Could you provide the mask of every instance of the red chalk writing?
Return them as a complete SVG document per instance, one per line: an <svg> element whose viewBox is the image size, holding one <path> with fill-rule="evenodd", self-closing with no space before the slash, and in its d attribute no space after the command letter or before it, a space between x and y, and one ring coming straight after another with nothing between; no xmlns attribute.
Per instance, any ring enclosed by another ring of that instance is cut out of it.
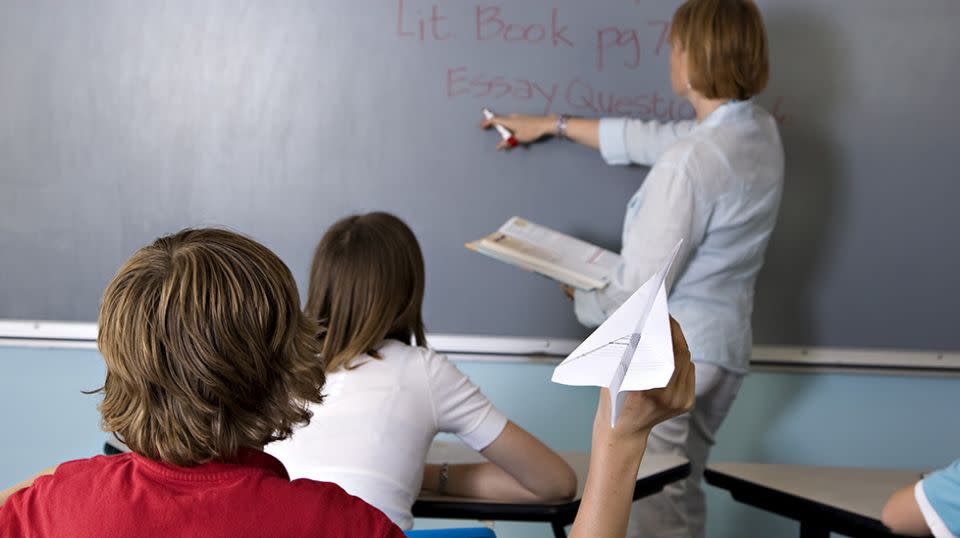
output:
<svg viewBox="0 0 960 538"><path fill-rule="evenodd" d="M630 116L645 119L656 119L662 121L674 121L696 118L696 112L688 102L670 95L665 96L656 91L645 93L625 95L596 88L589 83L580 79L575 79L565 86L564 103L574 112L593 115L616 116Z"/></svg>
<svg viewBox="0 0 960 538"><path fill-rule="evenodd" d="M784 107L784 97L778 95L774 100L770 109L770 113L778 123L782 125L787 124L790 118L783 109Z"/></svg>
<svg viewBox="0 0 960 538"><path fill-rule="evenodd" d="M555 83L539 83L524 77L511 77L470 72L466 66L447 69L446 93L449 98L462 97L469 97L494 101L509 97L518 101L527 101L536 100L542 102L544 114L549 114L559 90L559 85Z"/></svg>
<svg viewBox="0 0 960 538"><path fill-rule="evenodd" d="M533 45L541 44L563 49L575 48L578 42L589 43L592 37L580 35L582 39L578 40L574 30L564 22L560 8L552 7L543 10L540 20L527 14L525 19L520 19L506 7L500 5L476 4L472 8L472 39L477 42L492 42ZM592 36L598 70L603 71L613 58L621 68L635 70L641 66L643 51L649 48L652 56L659 56L668 43L670 22L663 20L653 20L645 22L651 31L641 31L643 24L639 27L608 25L599 27ZM428 3L432 0L397 0L397 12L396 35L402 39L435 42L449 41L458 37L453 29L457 22L441 10L441 3Z"/></svg>
<svg viewBox="0 0 960 538"><path fill-rule="evenodd" d="M446 46L457 41L549 49L554 54L568 54L571 68L583 68L584 56L574 48L583 47L588 55L591 46L597 72L628 71L632 73L644 68L664 70L666 61L662 56L669 54L671 22L667 20L608 20L591 28L566 23L580 20L569 15L569 9L533 4L521 11L514 3L493 4L494 0L478 0L475 4L444 2L440 0L396 0L396 35L399 40ZM543 114L562 112L592 116L623 116L664 121L674 121L695 118L695 111L687 101L661 89L612 90L600 82L581 77L570 77L563 80L542 80L524 73L508 74L469 67L465 64L446 68L442 76L442 90L450 100L472 99L501 108L496 102L508 103L504 108L518 105L527 110L541 110ZM791 120L782 96L764 99L777 123L784 124ZM663 71L664 90L668 79Z"/></svg>
<svg viewBox="0 0 960 538"><path fill-rule="evenodd" d="M658 90L625 93L604 89L578 77L563 81L534 80L525 76L512 76L474 71L464 65L446 69L445 93L449 99L477 99L489 104L498 101L511 101L520 105L526 104L538 107L544 115L562 111L591 116L627 116L648 120L675 121L695 118L696 112L686 100ZM777 96L769 109L779 124L788 121L783 97Z"/></svg>
<svg viewBox="0 0 960 538"><path fill-rule="evenodd" d="M659 29L658 37L656 43L654 54L658 56L660 55L665 45L668 45L670 33L671 21L659 20L657 21L649 21L648 25L657 29Z"/></svg>
<svg viewBox="0 0 960 538"><path fill-rule="evenodd" d="M640 39L636 30L628 28L624 29L612 27L598 29L596 42L597 46L597 67L599 71L603 71L605 58L610 49L618 49L623 51L623 66L629 69L635 69L640 66L641 52Z"/></svg>
<svg viewBox="0 0 960 538"><path fill-rule="evenodd" d="M429 16L422 15L422 10L406 10L405 0L398 0L397 35L402 38L415 38L423 42L429 37L437 41L443 41L451 39L455 36L444 28L448 17L441 16L438 5L432 4Z"/></svg>
<svg viewBox="0 0 960 538"><path fill-rule="evenodd" d="M554 47L562 46L573 47L574 45L567 35L568 26L559 24L558 8L551 8L551 16L549 24L545 23L523 23L505 22L500 6L478 6L475 11L476 41L501 40L508 43L522 43L535 44L547 41L549 35L549 42Z"/></svg>

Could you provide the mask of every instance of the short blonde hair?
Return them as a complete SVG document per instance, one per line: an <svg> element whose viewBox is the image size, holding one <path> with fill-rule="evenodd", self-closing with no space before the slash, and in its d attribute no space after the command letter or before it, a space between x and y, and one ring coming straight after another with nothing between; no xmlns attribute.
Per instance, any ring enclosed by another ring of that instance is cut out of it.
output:
<svg viewBox="0 0 960 538"><path fill-rule="evenodd" d="M364 353L378 359L376 348L386 337L426 346L424 326L421 313L425 282L424 263L420 247L414 234L402 220L388 213L376 212L347 217L337 222L325 233L315 252L311 272L306 310L307 315L320 323L323 329L321 353L327 372L353 368L352 359Z"/></svg>
<svg viewBox="0 0 960 538"><path fill-rule="evenodd" d="M689 79L691 87L709 99L747 99L763 91L767 84L769 76L768 44L762 16L752 0L687 0L674 14L670 36L671 42L678 43L688 55Z"/></svg>
<svg viewBox="0 0 960 538"><path fill-rule="evenodd" d="M187 467L213 460L230 461L242 447L257 447L288 437L296 425L309 422L308 402L321 403L325 377L317 356L317 326L301 313L295 282L287 266L265 246L235 233L214 229L194 229L163 237L137 251L121 268L105 290L99 316L98 346L108 367L100 409L104 429L113 432L135 452L152 459Z"/></svg>

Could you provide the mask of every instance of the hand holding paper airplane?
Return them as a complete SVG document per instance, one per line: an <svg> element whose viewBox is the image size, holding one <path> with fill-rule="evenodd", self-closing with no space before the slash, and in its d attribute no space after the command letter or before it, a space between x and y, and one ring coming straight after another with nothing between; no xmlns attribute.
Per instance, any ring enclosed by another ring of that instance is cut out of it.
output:
<svg viewBox="0 0 960 538"><path fill-rule="evenodd" d="M667 387L674 370L674 360L665 281L681 245L682 239L674 248L658 272L647 281L616 311L585 340L555 369L552 379L556 383L581 386L597 386L609 388L611 397L611 426L615 423L627 392Z"/></svg>

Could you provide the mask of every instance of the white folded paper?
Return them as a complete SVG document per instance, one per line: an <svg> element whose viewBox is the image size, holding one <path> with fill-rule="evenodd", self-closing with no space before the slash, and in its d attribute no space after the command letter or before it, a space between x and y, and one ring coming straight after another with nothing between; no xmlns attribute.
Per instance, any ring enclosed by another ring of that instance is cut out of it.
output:
<svg viewBox="0 0 960 538"><path fill-rule="evenodd" d="M680 240L659 270L566 358L554 371L552 381L561 384L580 386L597 386L609 388L611 396L611 425L615 424L627 392L667 387L674 370L674 360L665 281L683 241Z"/></svg>

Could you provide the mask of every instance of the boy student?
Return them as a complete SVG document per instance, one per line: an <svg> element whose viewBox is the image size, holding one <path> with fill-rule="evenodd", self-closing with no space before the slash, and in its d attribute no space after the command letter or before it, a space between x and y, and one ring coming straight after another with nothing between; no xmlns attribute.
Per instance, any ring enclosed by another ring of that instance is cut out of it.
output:
<svg viewBox="0 0 960 538"><path fill-rule="evenodd" d="M955 538L960 536L960 459L948 467L927 476L915 484L904 488L894 493L887 502L883 510L882 517L883 523L896 533L911 536L928 536L932 535L936 538Z"/></svg>
<svg viewBox="0 0 960 538"><path fill-rule="evenodd" d="M0 536L377 536L402 537L402 532L378 511L333 484L306 480L289 480L283 465L260 449L267 443L287 437L295 426L309 421L308 402L319 403L325 378L320 363L315 360L317 327L300 312L297 290L289 270L272 252L254 241L231 232L199 228L164 237L134 253L107 287L100 312L98 344L108 369L100 407L104 428L122 438L133 452L64 463L27 482L0 493ZM592 460L583 500L571 537L624 537L634 480L651 427L693 406L694 369L681 331L673 323L676 372L667 388L630 394L614 429L609 426L609 394L601 392L593 434Z"/></svg>
<svg viewBox="0 0 960 538"><path fill-rule="evenodd" d="M123 265L105 291L99 315L98 346L108 367L100 409L104 429L120 436L133 453L68 462L9 498L0 509L0 536L402 536L398 529L382 514L332 483L289 481L283 466L260 450L267 443L288 436L294 426L309 420L306 402L321 402L324 376L313 357L316 352L315 329L300 313L297 288L287 267L266 247L237 234L219 230L190 230L159 240L139 250Z"/></svg>

